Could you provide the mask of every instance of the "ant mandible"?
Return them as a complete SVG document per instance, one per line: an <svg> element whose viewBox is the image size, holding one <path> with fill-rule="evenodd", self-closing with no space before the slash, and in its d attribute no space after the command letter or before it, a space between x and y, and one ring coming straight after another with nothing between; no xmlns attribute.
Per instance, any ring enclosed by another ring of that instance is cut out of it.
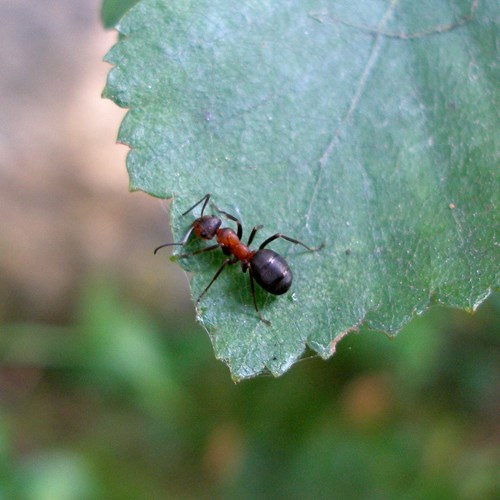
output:
<svg viewBox="0 0 500 500"><path fill-rule="evenodd" d="M276 252L265 247L274 240L281 238L295 244L299 244L310 251L319 250L323 245L317 248L312 248L300 241L279 233L275 234L267 239L260 245L258 250L253 250L249 248L258 230L262 228L262 225L255 226L251 232L246 245L241 242L243 231L241 222L234 216L221 210L212 203L214 209L226 218L236 223L237 227L237 234L229 227L221 228L222 222L220 217L213 215L203 215L211 194L207 194L181 215L185 216L203 202L200 217L194 220L190 227L180 242L168 243L161 245L154 250L155 255L159 249L170 246L184 246L192 233L198 238L209 240L215 238L218 243L187 254L180 254L178 258L184 258L221 248L226 258L210 282L197 299L196 304L198 304L226 266L241 262L243 272L249 271L251 291L254 307L261 320L269 326L270 322L263 317L259 310L256 302L254 280L266 291L275 295L281 295L288 291L292 283L293 276L286 260Z"/></svg>

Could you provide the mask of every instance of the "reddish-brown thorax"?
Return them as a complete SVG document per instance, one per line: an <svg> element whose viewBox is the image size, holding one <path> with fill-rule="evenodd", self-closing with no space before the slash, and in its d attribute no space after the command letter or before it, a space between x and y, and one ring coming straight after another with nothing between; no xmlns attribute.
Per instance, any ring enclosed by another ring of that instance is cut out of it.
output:
<svg viewBox="0 0 500 500"><path fill-rule="evenodd" d="M228 228L217 229L216 237L217 241L223 248L227 248L230 253L235 256L238 260L243 261L250 261L255 252L251 251L248 247L241 242L237 235L232 229Z"/></svg>

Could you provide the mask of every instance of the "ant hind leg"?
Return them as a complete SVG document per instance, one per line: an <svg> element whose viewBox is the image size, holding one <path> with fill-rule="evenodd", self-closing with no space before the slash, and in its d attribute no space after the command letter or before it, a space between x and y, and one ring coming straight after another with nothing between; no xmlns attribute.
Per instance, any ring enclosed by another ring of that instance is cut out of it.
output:
<svg viewBox="0 0 500 500"><path fill-rule="evenodd" d="M270 326L271 322L263 317L257 306L254 281L252 273L251 268L249 268L249 274L251 290L252 298L255 309L261 321L263 321L266 325Z"/></svg>

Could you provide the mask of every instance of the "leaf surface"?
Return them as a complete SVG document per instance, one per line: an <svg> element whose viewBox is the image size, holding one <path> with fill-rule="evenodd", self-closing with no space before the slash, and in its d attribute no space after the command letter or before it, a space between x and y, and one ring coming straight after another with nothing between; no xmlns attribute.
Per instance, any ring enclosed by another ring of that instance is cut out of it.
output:
<svg viewBox="0 0 500 500"><path fill-rule="evenodd" d="M278 298L258 289L256 301L271 327L260 321L253 308L248 278L236 264L223 273L198 306L199 319L210 334L217 357L227 363L235 379L249 378L267 370L277 376L287 370L302 354L306 345L326 359L333 354L337 340L362 323L392 335L433 302L473 311L498 283L498 248L495 244L495 227L498 223L499 80L497 54L498 26L494 21L497 1L341 1L308 0L233 2L225 0L143 0L120 21L118 29L124 37L106 56L112 65L104 95L129 110L119 131L119 141L132 147L127 160L131 188L163 198L173 197L172 222L177 242L200 211L181 217L181 213L208 192L218 206L242 220L245 239L254 225L264 224L255 241L256 245L278 231L312 245L326 244L323 250L313 254L280 239L269 246L287 258L295 278L290 292ZM179 262L194 273L190 284L194 298L204 289L224 259L220 250ZM198 248L199 243L191 241L186 250Z"/></svg>
<svg viewBox="0 0 500 500"><path fill-rule="evenodd" d="M101 19L103 24L105 28L114 28L120 19L132 6L136 4L140 0L103 0L101 11Z"/></svg>

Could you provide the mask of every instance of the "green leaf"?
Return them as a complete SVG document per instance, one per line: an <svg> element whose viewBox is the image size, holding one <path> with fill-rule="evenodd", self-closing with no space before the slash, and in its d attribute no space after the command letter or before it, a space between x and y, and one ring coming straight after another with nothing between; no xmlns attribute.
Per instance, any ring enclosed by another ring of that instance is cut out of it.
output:
<svg viewBox="0 0 500 500"><path fill-rule="evenodd" d="M143 0L123 18L118 28L124 37L106 56L113 67L103 94L129 110L119 131L119 141L132 147L127 160L131 188L164 198L173 196L172 225L178 242L200 211L181 217L181 213L210 191L217 206L242 220L245 239L253 225L264 224L255 244L279 231L313 246L325 242L325 249L313 254L282 240L270 246L286 257L295 276L290 292L278 298L258 289L256 302L272 326L262 323L253 309L248 278L234 265L215 282L198 307L199 319L210 334L217 357L227 363L235 379L249 378L267 370L276 376L287 370L302 354L307 345L326 359L333 354L337 341L361 324L393 334L434 303L473 311L498 284L498 258L494 232L499 194L498 164L499 136L496 1L346 1L307 0L235 2L224 0ZM191 285L194 298L205 288L225 257L217 251L178 262L194 272ZM186 250L197 248L198 242L191 242Z"/></svg>
<svg viewBox="0 0 500 500"><path fill-rule="evenodd" d="M101 11L101 19L104 27L108 29L116 26L118 22L129 9L136 4L140 0L103 0Z"/></svg>

